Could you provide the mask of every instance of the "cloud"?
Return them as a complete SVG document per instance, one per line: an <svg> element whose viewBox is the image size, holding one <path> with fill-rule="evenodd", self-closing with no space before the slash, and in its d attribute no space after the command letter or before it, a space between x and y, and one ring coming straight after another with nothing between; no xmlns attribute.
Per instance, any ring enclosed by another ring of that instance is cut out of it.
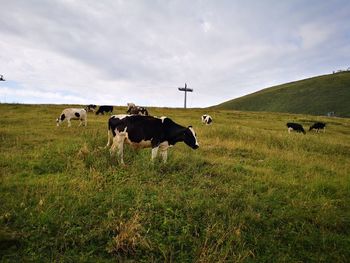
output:
<svg viewBox="0 0 350 263"><path fill-rule="evenodd" d="M24 1L17 0L3 2L0 20L0 71L12 84L5 87L1 82L0 90L20 102L54 100L58 102L109 104L123 105L131 101L141 105L182 107L183 95L176 88L186 82L195 90L189 97L189 107L205 107L276 84L330 72L339 68L348 67L350 20L348 16L350 6L347 1L322 2L316 1L295 1L286 3L278 1L253 2L225 1L128 1Z"/></svg>
<svg viewBox="0 0 350 263"><path fill-rule="evenodd" d="M212 24L208 21L202 21L201 24L202 30L206 33L207 33L212 30Z"/></svg>
<svg viewBox="0 0 350 263"><path fill-rule="evenodd" d="M70 95L63 95L58 92L49 92L36 90L16 89L12 89L8 87L4 87L0 89L0 101L7 103L16 103L22 100L26 100L27 103L37 103L35 102L43 103L53 103L51 104L60 103L70 103L71 101L75 101L75 103L82 104L86 103L84 99L78 96Z"/></svg>

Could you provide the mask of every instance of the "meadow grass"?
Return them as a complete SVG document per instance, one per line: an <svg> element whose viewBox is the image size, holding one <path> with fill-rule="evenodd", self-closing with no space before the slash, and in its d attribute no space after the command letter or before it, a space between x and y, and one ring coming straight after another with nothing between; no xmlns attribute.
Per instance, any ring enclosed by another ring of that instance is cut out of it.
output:
<svg viewBox="0 0 350 263"><path fill-rule="evenodd" d="M348 262L350 254L350 120L302 115L193 109L149 108L150 114L158 116L168 116L181 125L193 125L201 147L195 151L181 143L170 149L168 163L164 165L160 160L150 163L150 149L135 151L126 146L125 157L126 166L120 166L115 156L110 156L108 149L103 148L107 141L107 116L97 116L89 112L87 127L78 127L75 121L70 129L65 124L57 128L55 121L65 105L31 105L1 104L0 131L0 254L2 262L24 261L47 262L247 262ZM326 121L327 133L287 134L286 121L301 122L306 129L314 121ZM209 112L215 121L210 127L200 123L200 116ZM124 113L127 107L115 107L115 113Z"/></svg>
<svg viewBox="0 0 350 263"><path fill-rule="evenodd" d="M266 88L248 95L224 102L214 107L218 109L250 111L284 112L289 113L305 114L320 115L325 115L329 112L335 112L336 116L346 117L350 117L350 104L348 103L350 96L350 71L333 74L324 75L274 86L275 87Z"/></svg>

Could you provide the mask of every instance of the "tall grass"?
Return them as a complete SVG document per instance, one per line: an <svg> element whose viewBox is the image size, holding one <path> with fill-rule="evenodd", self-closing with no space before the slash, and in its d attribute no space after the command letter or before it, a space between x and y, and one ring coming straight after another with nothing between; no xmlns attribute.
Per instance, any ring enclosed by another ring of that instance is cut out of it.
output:
<svg viewBox="0 0 350 263"><path fill-rule="evenodd" d="M72 128L55 126L55 120L64 106L16 105L2 104L0 108L2 115L0 119L0 189L1 193L0 212L0 252L2 262L27 261L89 262L94 261L104 262L123 261L146 262L347 262L350 257L350 208L350 123L349 119L343 119L284 114L225 111L209 111L215 120L212 126L205 126L200 123L200 116L206 111L199 109L173 109L151 108L150 113L157 116L167 115L182 125L194 125L201 146L196 152L181 143L170 149L168 164L163 164L160 160L150 163L150 149L135 151L127 147L125 151L126 166L120 166L115 156L110 156L108 149L104 149L107 138L106 126L108 117L89 114L87 128L79 127L73 122ZM288 134L284 124L291 120L301 122L306 127L317 119L328 123L327 133ZM116 113L125 112L126 107L117 107Z"/></svg>

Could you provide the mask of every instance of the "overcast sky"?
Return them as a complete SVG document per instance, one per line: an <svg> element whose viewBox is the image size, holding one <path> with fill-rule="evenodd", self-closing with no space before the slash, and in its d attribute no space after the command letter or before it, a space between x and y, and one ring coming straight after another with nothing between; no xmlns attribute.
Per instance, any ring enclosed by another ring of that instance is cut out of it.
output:
<svg viewBox="0 0 350 263"><path fill-rule="evenodd" d="M184 94L176 89L185 83L195 91L188 95L188 107L207 107L271 86L318 75L329 74L334 70L350 68L350 0L291 0L287 1L275 0L254 1L216 0L188 1L172 0L83 0L79 1L69 0L0 0L0 72L7 81L0 83L0 102L37 103L101 104L124 105L128 102L146 106L182 107Z"/></svg>

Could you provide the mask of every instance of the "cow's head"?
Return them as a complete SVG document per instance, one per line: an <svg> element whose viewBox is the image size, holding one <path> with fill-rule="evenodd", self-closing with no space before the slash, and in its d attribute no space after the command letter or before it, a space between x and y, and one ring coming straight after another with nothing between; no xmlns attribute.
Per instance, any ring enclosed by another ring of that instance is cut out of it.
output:
<svg viewBox="0 0 350 263"><path fill-rule="evenodd" d="M298 132L302 132L303 134L307 134L306 133L303 127L301 125L298 131Z"/></svg>
<svg viewBox="0 0 350 263"><path fill-rule="evenodd" d="M57 126L58 126L62 123L65 118L65 114L61 114L59 118L56 119Z"/></svg>
<svg viewBox="0 0 350 263"><path fill-rule="evenodd" d="M189 146L194 149L197 149L199 146L196 136L196 134L192 126L189 126L189 127L185 129L184 134L184 142Z"/></svg>

